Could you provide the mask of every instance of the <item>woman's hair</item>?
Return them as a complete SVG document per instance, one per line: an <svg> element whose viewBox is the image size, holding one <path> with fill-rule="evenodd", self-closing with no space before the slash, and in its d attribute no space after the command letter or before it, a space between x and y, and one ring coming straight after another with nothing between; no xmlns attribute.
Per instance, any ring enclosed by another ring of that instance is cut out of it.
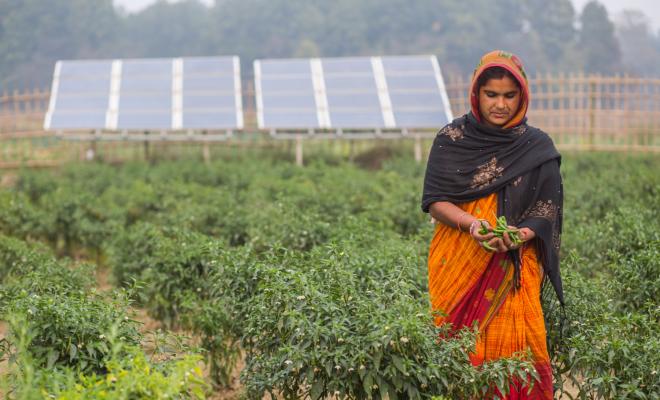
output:
<svg viewBox="0 0 660 400"><path fill-rule="evenodd" d="M501 79L506 76L513 80L517 87L521 89L520 83L514 75L509 71L502 67L496 66L486 69L478 78L476 88L476 93L479 93L480 88L484 85L491 79Z"/></svg>

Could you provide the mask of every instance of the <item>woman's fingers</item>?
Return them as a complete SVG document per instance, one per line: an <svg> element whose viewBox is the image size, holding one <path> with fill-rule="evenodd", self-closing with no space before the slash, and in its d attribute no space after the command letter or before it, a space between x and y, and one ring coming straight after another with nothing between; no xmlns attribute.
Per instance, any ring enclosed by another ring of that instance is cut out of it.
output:
<svg viewBox="0 0 660 400"><path fill-rule="evenodd" d="M481 241L487 241L491 239L496 236L491 232L489 233L484 235L477 233L476 232L473 236L476 240Z"/></svg>
<svg viewBox="0 0 660 400"><path fill-rule="evenodd" d="M484 248L491 251L500 252L504 252L508 251L508 249L505 245L503 240L498 237L496 237L489 240L482 242L488 245L483 247Z"/></svg>
<svg viewBox="0 0 660 400"><path fill-rule="evenodd" d="M507 232L504 232L502 237L504 245L508 248L511 248L513 244L513 243Z"/></svg>

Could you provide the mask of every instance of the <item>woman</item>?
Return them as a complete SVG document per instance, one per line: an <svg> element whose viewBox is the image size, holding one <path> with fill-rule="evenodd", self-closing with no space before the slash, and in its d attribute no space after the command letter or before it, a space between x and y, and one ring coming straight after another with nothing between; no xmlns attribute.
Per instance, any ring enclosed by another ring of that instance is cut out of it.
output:
<svg viewBox="0 0 660 400"><path fill-rule="evenodd" d="M559 171L560 157L551 140L545 133L526 124L526 113L529 102L528 83L522 65L516 56L500 51L495 51L484 55L474 73L470 90L471 111L443 128L435 138L427 165L422 202L422 209L438 221L431 244L428 262L430 295L433 309L444 316L436 318L436 324L453 323L453 330L478 325L479 332L475 353L470 355L474 364L527 352L531 354L540 379L534 383L532 393L519 385L511 388L510 399L553 399L552 374L546 343L546 334L540 299L542 283L547 279L551 282L562 305L563 298L558 259L562 219L562 185ZM522 243L515 241L507 234L497 238L492 231L498 217L505 216L510 229L517 232ZM483 235L482 225L489 230Z"/></svg>

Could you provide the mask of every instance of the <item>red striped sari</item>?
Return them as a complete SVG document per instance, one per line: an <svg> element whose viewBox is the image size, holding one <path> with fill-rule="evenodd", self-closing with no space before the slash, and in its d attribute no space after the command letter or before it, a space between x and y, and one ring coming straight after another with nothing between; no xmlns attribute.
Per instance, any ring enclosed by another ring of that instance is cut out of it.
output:
<svg viewBox="0 0 660 400"><path fill-rule="evenodd" d="M468 233L464 233L443 224L437 224L430 248L428 263L430 296L433 310L441 312L446 317L436 317L436 324L453 323L453 330L478 323L479 333L475 353L470 355L474 365L479 365L486 361L512 356L516 353L530 352L541 381L534 383L531 394L525 385L512 385L508 399L553 399L551 366L546 346L546 333L540 300L540 293L543 274L533 246L525 246L521 251L521 289L512 291L513 265L500 254L487 252L474 241ZM457 205L478 218L488 220L494 226L497 207L497 194L492 194L481 199Z"/></svg>

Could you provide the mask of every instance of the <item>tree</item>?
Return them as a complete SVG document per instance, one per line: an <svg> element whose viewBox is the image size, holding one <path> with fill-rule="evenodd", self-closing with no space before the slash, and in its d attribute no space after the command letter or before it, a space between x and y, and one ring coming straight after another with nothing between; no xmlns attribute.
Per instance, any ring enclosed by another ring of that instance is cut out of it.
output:
<svg viewBox="0 0 660 400"><path fill-rule="evenodd" d="M649 75L658 77L658 66L660 63L660 37L654 38L649 27L649 22L647 17L643 12L636 10L624 10L617 20L616 32L621 44L622 54L622 60L626 71L638 74Z"/></svg>
<svg viewBox="0 0 660 400"><path fill-rule="evenodd" d="M218 0L209 8L197 0L161 1L135 14L117 14L109 0L0 0L0 86L17 87L49 83L55 60L77 58L169 57L203 55L239 55L247 73L255 58L321 57L414 54L437 54L444 71L464 75L472 71L479 57L494 48L521 54L529 71L570 69L575 65L576 32L574 26L574 12L570 0L473 0L466 2L451 0Z"/></svg>
<svg viewBox="0 0 660 400"><path fill-rule="evenodd" d="M188 0L172 3L160 0L156 3L136 14L128 15L124 18L122 32L117 53L121 58L134 57L163 57L196 56L208 55L210 51L207 35L210 25L209 9L201 3L195 0Z"/></svg>
<svg viewBox="0 0 660 400"><path fill-rule="evenodd" d="M570 0L529 0L525 2L526 6L526 11L523 15L530 25L530 29L538 34L538 39L542 48L542 52L545 56L545 64L536 66L540 70L550 70L565 69L561 66L571 63L567 59L567 51L572 46L576 39L576 31L574 26L575 12L572 4Z"/></svg>
<svg viewBox="0 0 660 400"><path fill-rule="evenodd" d="M621 52L617 41L614 34L614 26L609 19L606 8L601 4L594 0L586 4L580 18L581 24L581 28L579 36L579 48L583 55L585 72L606 73L612 73L621 70Z"/></svg>
<svg viewBox="0 0 660 400"><path fill-rule="evenodd" d="M44 86L49 82L55 61L59 59L82 58L102 58L113 42L117 20L111 0L99 0L92 2L85 0L1 0L0 5L0 31L2 35L0 39L0 86L8 89L26 87Z"/></svg>

